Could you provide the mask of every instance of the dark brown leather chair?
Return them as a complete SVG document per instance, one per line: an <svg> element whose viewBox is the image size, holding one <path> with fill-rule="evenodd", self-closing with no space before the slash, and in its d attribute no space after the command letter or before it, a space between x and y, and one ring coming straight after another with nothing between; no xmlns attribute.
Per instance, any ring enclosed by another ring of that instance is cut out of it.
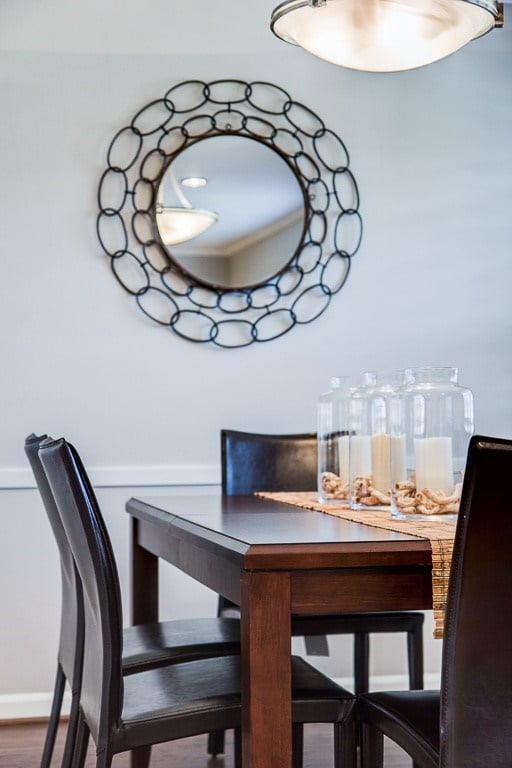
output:
<svg viewBox="0 0 512 768"><path fill-rule="evenodd" d="M317 491L317 433L276 435L252 433L223 429L221 433L221 454L222 492L227 495L251 494L257 491ZM305 637L306 650L311 653L322 653L322 646L327 647L326 634L354 634L354 685L356 694L369 691L369 633L383 633L398 632L407 634L409 683L411 689L423 689L423 641L422 630L425 614L417 612L373 612L314 617L294 617L292 624L292 635ZM223 751L222 734L214 734L209 739L209 752L214 755ZM233 611L234 605L221 596L219 600L218 616Z"/></svg>
<svg viewBox="0 0 512 768"><path fill-rule="evenodd" d="M359 711L362 724L362 768L381 768L383 736L390 738L406 751L420 768L509 768L512 764L512 584L511 552L512 530L512 503L508 489L508 480L512 475L512 440L475 436L470 443L454 546L446 611L440 691L409 691L366 694L359 698Z"/></svg>
<svg viewBox="0 0 512 768"><path fill-rule="evenodd" d="M76 737L81 681L81 670L84 627L82 590L80 580L77 576L72 553L45 473L38 455L40 445L46 439L46 435L40 436L32 435L25 440L25 451L33 472L59 550L61 570L61 613L60 634L57 657L57 671L52 705L41 762L41 768L49 768L52 756L66 681L71 689L71 709L62 764L64 768L70 766ZM130 627L123 630L122 663L125 676L172 663L239 653L239 622L234 619L203 618L161 622ZM81 478L88 493L93 493L84 470Z"/></svg>
<svg viewBox="0 0 512 768"><path fill-rule="evenodd" d="M84 631L82 682L79 697L79 722L74 768L83 766L89 735L96 744L96 768L109 768L115 754L216 730L240 729L241 720L239 656L228 656L176 663L123 676L122 659L123 635L119 580L112 547L94 494L76 451L64 439L44 441L39 450L39 455L72 552L83 594ZM292 709L294 722L332 722L335 730L335 765L339 768L356 768L354 707L355 697L298 657L294 657L292 663L293 696Z"/></svg>

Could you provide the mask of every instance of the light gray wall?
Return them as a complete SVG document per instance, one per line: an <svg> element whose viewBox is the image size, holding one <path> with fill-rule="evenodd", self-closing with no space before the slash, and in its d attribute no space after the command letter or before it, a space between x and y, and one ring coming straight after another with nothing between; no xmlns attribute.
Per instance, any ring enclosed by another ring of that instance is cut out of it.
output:
<svg viewBox="0 0 512 768"><path fill-rule="evenodd" d="M332 374L356 374L365 369L397 368L428 361L459 366L462 382L474 390L478 431L499 435L512 435L512 318L510 308L512 218L510 214L512 183L512 23L430 68L394 75L375 75L337 69L273 38L267 28L273 2L164 2L70 3L3 0L0 9L0 169L1 274L0 488L27 483L22 439L33 429L70 437L105 484L122 486L100 491L126 585L127 527L123 506L134 482L157 484L218 481L220 427L279 432L314 429L316 399ZM363 242L345 287L319 319L275 341L228 352L188 342L148 321L115 281L95 239L96 193L111 138L141 107L181 80L227 78L274 81L319 114L346 142L360 190L365 229ZM57 567L54 550L34 490L0 490L1 614L0 696L50 690L52 683L58 609ZM178 604L172 597L165 613L213 610L214 600L188 581ZM385 642L375 651L380 674L399 673L395 651ZM427 669L437 669L439 645L429 640ZM329 669L343 675L349 663L336 657Z"/></svg>

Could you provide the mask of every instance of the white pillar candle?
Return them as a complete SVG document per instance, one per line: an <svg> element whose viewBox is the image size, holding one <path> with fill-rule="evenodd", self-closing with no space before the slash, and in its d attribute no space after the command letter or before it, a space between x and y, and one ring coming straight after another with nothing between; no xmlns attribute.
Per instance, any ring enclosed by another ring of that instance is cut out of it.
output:
<svg viewBox="0 0 512 768"><path fill-rule="evenodd" d="M427 488L433 491L449 494L453 492L454 484L452 450L452 439L448 437L435 437L431 438L414 439L414 443L416 478L416 485L417 491Z"/></svg>
<svg viewBox="0 0 512 768"><path fill-rule="evenodd" d="M406 441L405 436L393 436L391 439L391 476L392 484L407 481L406 452Z"/></svg>
<svg viewBox="0 0 512 768"><path fill-rule="evenodd" d="M371 463L372 459L371 452L371 440L370 436L351 435L350 440L350 455L349 459L350 465L350 478L353 479L356 477L366 477L371 475Z"/></svg>
<svg viewBox="0 0 512 768"><path fill-rule="evenodd" d="M391 486L390 477L391 456L390 451L390 436L387 434L378 434L371 437L371 473L373 477L373 487L378 490L388 494Z"/></svg>
<svg viewBox="0 0 512 768"><path fill-rule="evenodd" d="M349 443L350 439L348 435L339 436L338 446L339 464L339 476L342 483L344 484L349 482Z"/></svg>

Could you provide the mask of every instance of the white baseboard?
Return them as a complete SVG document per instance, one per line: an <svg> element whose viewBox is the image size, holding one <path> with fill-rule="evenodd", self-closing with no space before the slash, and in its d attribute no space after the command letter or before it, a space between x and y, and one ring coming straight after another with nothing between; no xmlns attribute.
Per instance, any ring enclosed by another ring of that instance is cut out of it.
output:
<svg viewBox="0 0 512 768"><path fill-rule="evenodd" d="M39 718L48 718L51 710L53 694L49 692L42 692L40 693L6 694L0 694L0 721L5 720L27 720ZM69 715L71 697L69 691L65 691L62 706L62 715Z"/></svg>
<svg viewBox="0 0 512 768"><path fill-rule="evenodd" d="M409 680L407 675L383 675L379 676L372 676L370 679L370 690L375 691L384 691L407 690L409 686ZM440 673L426 673L424 676L424 688L427 690L437 690L440 686ZM353 678L333 678L336 683L350 690L353 690Z"/></svg>
<svg viewBox="0 0 512 768"><path fill-rule="evenodd" d="M51 708L52 693L41 693L9 694L0 695L0 720L8 720L45 718L49 716ZM371 678L371 690L397 690L408 689L408 679L406 675L395 675L393 676L375 676ZM440 674L425 674L425 689L439 689ZM335 678L336 682L349 690L353 689L353 682L351 678ZM66 690L61 714L69 715L70 699L70 694Z"/></svg>

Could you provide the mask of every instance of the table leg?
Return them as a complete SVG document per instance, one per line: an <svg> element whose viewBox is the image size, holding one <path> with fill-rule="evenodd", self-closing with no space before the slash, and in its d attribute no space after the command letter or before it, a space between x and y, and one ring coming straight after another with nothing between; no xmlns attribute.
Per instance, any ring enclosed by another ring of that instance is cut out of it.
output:
<svg viewBox="0 0 512 768"><path fill-rule="evenodd" d="M241 643L242 671L242 743L244 768L291 768L292 764L291 649L291 609L289 573L283 572L243 572L241 582Z"/></svg>
<svg viewBox="0 0 512 768"><path fill-rule="evenodd" d="M158 558L138 544L138 532L139 522L136 518L132 518L131 535L131 574L132 624L152 623L158 620Z"/></svg>
<svg viewBox="0 0 512 768"><path fill-rule="evenodd" d="M131 579L132 625L158 621L158 559L138 544L138 530L139 522L136 518L132 518L131 533ZM149 768L151 752L151 747L141 747L130 751L130 768Z"/></svg>

